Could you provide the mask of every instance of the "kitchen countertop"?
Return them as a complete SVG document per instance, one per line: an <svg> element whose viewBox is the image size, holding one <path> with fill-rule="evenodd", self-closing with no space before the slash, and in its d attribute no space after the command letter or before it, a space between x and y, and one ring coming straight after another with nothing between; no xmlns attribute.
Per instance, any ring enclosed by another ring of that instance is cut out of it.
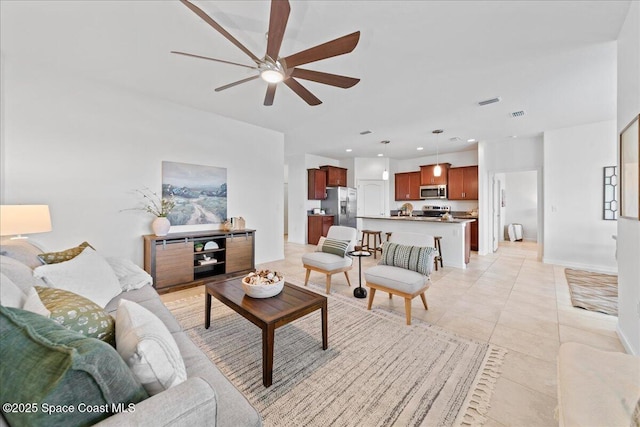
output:
<svg viewBox="0 0 640 427"><path fill-rule="evenodd" d="M473 222L477 219L471 217L467 219L468 218L455 218L448 221L444 220L444 221L437 217L428 217L406 216L359 216L356 218L367 219L392 220L399 221L413 221L426 222L451 224L452 223L468 223Z"/></svg>

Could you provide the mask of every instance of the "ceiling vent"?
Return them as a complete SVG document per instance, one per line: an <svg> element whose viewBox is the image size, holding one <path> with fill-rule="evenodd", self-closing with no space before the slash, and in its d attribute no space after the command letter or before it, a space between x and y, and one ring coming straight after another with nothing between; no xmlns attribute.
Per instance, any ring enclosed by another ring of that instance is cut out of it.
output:
<svg viewBox="0 0 640 427"><path fill-rule="evenodd" d="M524 110L520 110L520 111L511 112L510 115L510 116L514 118L519 117L521 117L525 115L525 111Z"/></svg>
<svg viewBox="0 0 640 427"><path fill-rule="evenodd" d="M484 100L477 103L481 106L483 106L499 102L501 101L501 97L495 97L495 98Z"/></svg>
<svg viewBox="0 0 640 427"><path fill-rule="evenodd" d="M360 132L360 135L365 135L370 134L373 132L369 130L365 130L365 131Z"/></svg>

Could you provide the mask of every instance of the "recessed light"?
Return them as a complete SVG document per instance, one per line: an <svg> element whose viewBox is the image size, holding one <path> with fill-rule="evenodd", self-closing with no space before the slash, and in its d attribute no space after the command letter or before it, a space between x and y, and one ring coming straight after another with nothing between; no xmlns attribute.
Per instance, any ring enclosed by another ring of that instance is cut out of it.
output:
<svg viewBox="0 0 640 427"><path fill-rule="evenodd" d="M510 138L517 138L517 135L510 135Z"/></svg>
<svg viewBox="0 0 640 427"><path fill-rule="evenodd" d="M360 134L361 135L366 135L372 133L372 131L368 130L363 130L365 131L361 131Z"/></svg>
<svg viewBox="0 0 640 427"><path fill-rule="evenodd" d="M468 139L467 142L471 143L476 142L476 139L472 138L470 139Z"/></svg>
<svg viewBox="0 0 640 427"><path fill-rule="evenodd" d="M383 157L383 154L382 153L378 153L377 156L379 157Z"/></svg>
<svg viewBox="0 0 640 427"><path fill-rule="evenodd" d="M421 151L425 148L421 147L417 147L418 152L419 151Z"/></svg>
<svg viewBox="0 0 640 427"><path fill-rule="evenodd" d="M352 152L352 149L350 148L348 148L344 151L348 152Z"/></svg>

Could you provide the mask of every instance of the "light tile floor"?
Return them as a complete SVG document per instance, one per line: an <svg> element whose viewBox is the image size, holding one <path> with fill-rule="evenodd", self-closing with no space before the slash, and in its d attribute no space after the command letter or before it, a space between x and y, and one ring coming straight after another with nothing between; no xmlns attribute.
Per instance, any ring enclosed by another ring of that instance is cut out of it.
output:
<svg viewBox="0 0 640 427"><path fill-rule="evenodd" d="M413 317L435 324L454 333L483 342L489 342L506 348L508 352L503 364L503 372L497 382L491 402L487 426L557 426L554 413L557 404L556 389L556 359L560 344L569 341L581 342L604 350L625 352L615 332L617 318L572 307L563 267L545 264L538 261L536 244L527 242L504 242L496 253L483 256L473 253L467 269L445 267L432 274L432 284L427 293L428 311L424 309L419 298L414 299L412 306ZM305 273L300 260L303 254L314 250L315 246L285 243L285 259L257 266L283 272L288 280L303 284ZM333 275L331 291L352 297L353 287L358 285L356 264L350 274L352 287L348 287L344 275ZM374 306L384 307L404 315L404 302L396 297L390 300L387 295L380 292L375 297ZM162 300L168 301L203 291L200 287L163 295ZM324 289L324 276L312 271L310 281ZM378 262L371 257L362 259L363 270Z"/></svg>

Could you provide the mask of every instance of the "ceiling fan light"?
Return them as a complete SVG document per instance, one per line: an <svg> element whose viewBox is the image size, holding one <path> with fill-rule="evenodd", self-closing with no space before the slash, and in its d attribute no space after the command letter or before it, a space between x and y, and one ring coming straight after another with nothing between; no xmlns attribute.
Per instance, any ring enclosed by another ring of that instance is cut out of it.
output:
<svg viewBox="0 0 640 427"><path fill-rule="evenodd" d="M284 79L284 75L280 72L275 70L269 69L265 70L263 70L260 75L263 80L269 83L278 83L283 81Z"/></svg>
<svg viewBox="0 0 640 427"><path fill-rule="evenodd" d="M441 171L441 166L438 164L434 167L433 172L434 176L437 177L441 176L442 170Z"/></svg>

